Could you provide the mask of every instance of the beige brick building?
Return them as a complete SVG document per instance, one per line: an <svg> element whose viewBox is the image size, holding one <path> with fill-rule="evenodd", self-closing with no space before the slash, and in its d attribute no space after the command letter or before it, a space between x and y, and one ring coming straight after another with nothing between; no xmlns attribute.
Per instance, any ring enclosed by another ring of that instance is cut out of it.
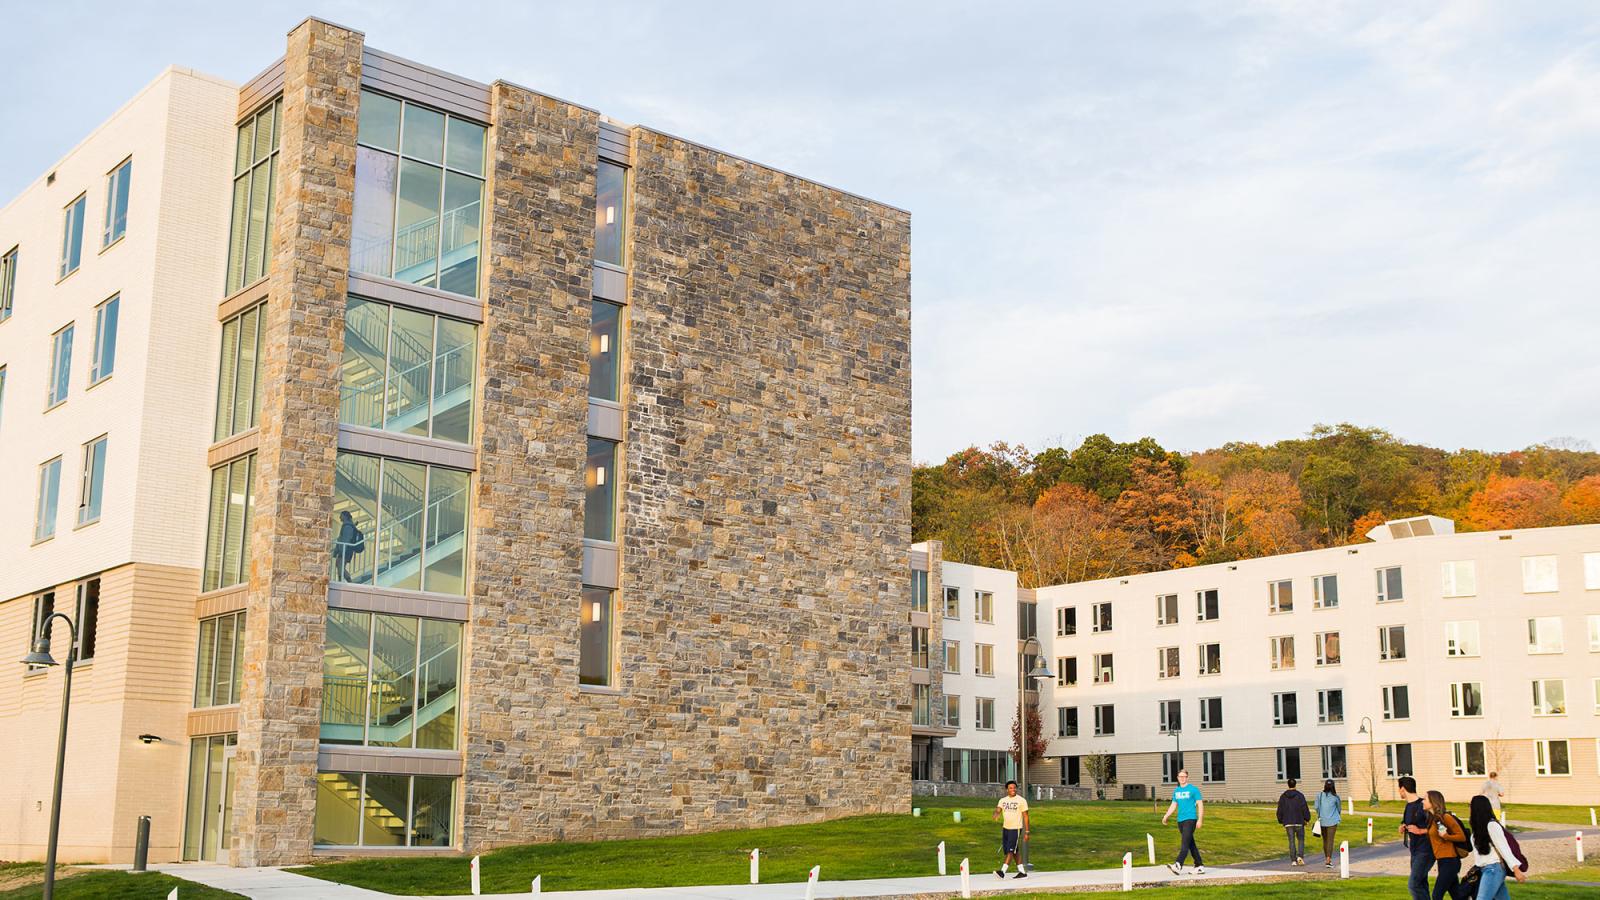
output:
<svg viewBox="0 0 1600 900"><path fill-rule="evenodd" d="M137 815L153 816L153 856L279 865L328 852L439 852L581 836L613 837L804 821L908 806L912 709L905 652L910 492L909 215L898 210L508 83L480 83L369 48L360 33L310 18L289 32L284 57L241 88L177 69L166 74L0 214L7 320L1 322L0 457L12 472L37 472L5 508L0 639L19 659L48 609L69 612L95 640L76 670L62 858L126 861ZM61 669L0 673L0 745L18 776L0 784L0 859L42 856ZM106 216L100 254L75 249L73 233Z"/></svg>

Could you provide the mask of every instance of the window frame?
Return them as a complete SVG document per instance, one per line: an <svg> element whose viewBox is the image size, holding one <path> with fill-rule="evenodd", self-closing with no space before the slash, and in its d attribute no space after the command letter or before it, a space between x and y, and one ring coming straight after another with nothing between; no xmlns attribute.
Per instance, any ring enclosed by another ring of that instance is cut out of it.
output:
<svg viewBox="0 0 1600 900"><path fill-rule="evenodd" d="M1197 675L1201 677L1216 676L1222 674L1222 659L1220 650L1221 642L1203 642L1197 645L1197 654L1198 664Z"/></svg>
<svg viewBox="0 0 1600 900"><path fill-rule="evenodd" d="M1181 677L1181 648L1177 646L1157 647L1158 661L1157 680L1166 680Z"/></svg>
<svg viewBox="0 0 1600 900"><path fill-rule="evenodd" d="M1543 738L1534 740L1535 750L1535 773L1537 777L1570 777L1572 773L1571 745L1568 739ZM1554 771L1555 760L1552 751L1553 747L1558 744L1562 746L1565 757L1565 771Z"/></svg>
<svg viewBox="0 0 1600 900"><path fill-rule="evenodd" d="M51 352L47 381L46 412L55 409L68 401L70 394L72 357L75 340L75 320L61 327L51 334ZM59 386L60 392L59 397L54 392Z"/></svg>
<svg viewBox="0 0 1600 900"><path fill-rule="evenodd" d="M20 245L15 245L0 256L0 323L9 320L14 312L16 275L19 258Z"/></svg>
<svg viewBox="0 0 1600 900"><path fill-rule="evenodd" d="M1269 581L1267 585L1269 596L1268 615L1275 615L1292 614L1295 607L1295 601L1293 587L1293 578Z"/></svg>
<svg viewBox="0 0 1600 900"><path fill-rule="evenodd" d="M1114 683L1114 652L1093 654L1094 669L1093 674L1093 684L1101 685Z"/></svg>
<svg viewBox="0 0 1600 900"><path fill-rule="evenodd" d="M1273 726L1285 728L1299 726L1298 713L1298 691L1272 692L1273 712ZM1285 703L1284 698L1292 698L1289 702Z"/></svg>
<svg viewBox="0 0 1600 900"><path fill-rule="evenodd" d="M1275 748L1275 780L1281 784L1292 778L1297 781L1302 780L1302 774L1301 747L1281 747ZM1290 772L1289 761L1293 759L1293 773Z"/></svg>
<svg viewBox="0 0 1600 900"><path fill-rule="evenodd" d="M1565 717L1570 711L1566 696L1564 678L1536 678L1531 680L1531 684L1533 699L1531 715L1536 718L1544 718ZM1557 703L1551 703L1550 685L1558 687L1559 699Z"/></svg>
<svg viewBox="0 0 1600 900"><path fill-rule="evenodd" d="M930 627L914 625L910 627L911 659L912 667L926 672L930 669L931 655L931 631Z"/></svg>
<svg viewBox="0 0 1600 900"><path fill-rule="evenodd" d="M1486 702L1482 681L1462 681L1449 683L1450 699L1450 719L1474 719L1483 718L1485 714ZM1477 713L1468 712L1468 699L1476 699Z"/></svg>
<svg viewBox="0 0 1600 900"><path fill-rule="evenodd" d="M1347 747L1343 744L1321 745L1322 776L1324 780L1343 780L1348 779L1348 758Z"/></svg>
<svg viewBox="0 0 1600 900"><path fill-rule="evenodd" d="M1444 623L1446 643L1445 653L1447 658L1480 658L1482 653L1481 628L1479 620L1452 620ZM1467 630L1459 626L1471 626L1470 632L1471 652L1466 652Z"/></svg>
<svg viewBox="0 0 1600 900"><path fill-rule="evenodd" d="M61 252L57 284L81 269L84 219L86 215L86 202L87 192L82 192L63 208L63 227Z"/></svg>
<svg viewBox="0 0 1600 900"><path fill-rule="evenodd" d="M95 307L93 344L91 350L89 382L85 390L91 389L111 378L115 371L116 348L120 314L120 292L110 296Z"/></svg>
<svg viewBox="0 0 1600 900"><path fill-rule="evenodd" d="M120 242L126 236L127 224L131 202L132 155L131 154L106 174L107 186L105 217L102 233L102 252Z"/></svg>
<svg viewBox="0 0 1600 900"><path fill-rule="evenodd" d="M53 539L57 533L60 505L60 478L63 456L58 455L38 465L36 484L37 495L36 500L34 534L32 544L36 545ZM47 517L45 510L47 492L46 487L47 477L50 481L49 490L51 508Z"/></svg>
<svg viewBox="0 0 1600 900"><path fill-rule="evenodd" d="M1313 609L1337 609L1340 605L1338 583L1338 577L1335 573L1312 576L1313 598ZM1331 598L1327 588L1330 583L1332 587Z"/></svg>
<svg viewBox="0 0 1600 900"><path fill-rule="evenodd" d="M974 661L973 672L974 676L991 678L995 677L994 664L994 645L974 641Z"/></svg>
<svg viewBox="0 0 1600 900"><path fill-rule="evenodd" d="M1565 653L1564 624L1562 616L1537 616L1527 618L1528 636L1527 654L1532 655L1557 655ZM1553 622L1553 647L1545 642L1551 637L1546 627Z"/></svg>
<svg viewBox="0 0 1600 900"><path fill-rule="evenodd" d="M1220 620L1220 589L1216 588L1202 589L1196 591L1196 622L1216 621ZM1213 615L1206 615L1209 611Z"/></svg>
<svg viewBox="0 0 1600 900"><path fill-rule="evenodd" d="M960 660L960 640L942 639L942 673L961 675Z"/></svg>
<svg viewBox="0 0 1600 900"><path fill-rule="evenodd" d="M80 481L80 501L77 507L76 528L86 527L100 521L103 513L105 484L105 468L107 464L108 434L102 434L82 444L82 473Z"/></svg>
<svg viewBox="0 0 1600 900"><path fill-rule="evenodd" d="M1110 736L1115 736L1116 732L1115 711L1115 704L1095 704L1094 709L1094 727L1093 736L1097 737ZM1109 729L1105 727L1109 724Z"/></svg>
<svg viewBox="0 0 1600 900"><path fill-rule="evenodd" d="M1555 553L1521 557L1521 570L1522 590L1523 594L1534 594L1555 593L1559 591L1559 557ZM1548 572L1541 570L1544 565L1548 565ZM1549 583L1545 586L1546 577Z"/></svg>
<svg viewBox="0 0 1600 900"><path fill-rule="evenodd" d="M1081 719L1078 706L1057 706L1057 737L1063 739L1075 739L1081 735Z"/></svg>
<svg viewBox="0 0 1600 900"><path fill-rule="evenodd" d="M943 713L946 726L959 728L961 720L960 709L960 695L946 693L944 697L944 709ZM955 714L951 715L952 708Z"/></svg>
<svg viewBox="0 0 1600 900"><path fill-rule="evenodd" d="M1056 637L1062 637L1076 636L1077 631L1076 606L1067 606L1056 609Z"/></svg>
<svg viewBox="0 0 1600 900"><path fill-rule="evenodd" d="M960 621L960 586L942 585L943 601L943 619ZM956 614L950 614L953 607Z"/></svg>
<svg viewBox="0 0 1600 900"><path fill-rule="evenodd" d="M1199 697L1199 712L1198 731L1220 731L1224 728L1223 707L1223 698L1219 696Z"/></svg>
<svg viewBox="0 0 1600 900"><path fill-rule="evenodd" d="M1166 699L1158 701L1158 734L1169 735L1176 731L1182 733L1182 705L1180 699Z"/></svg>
<svg viewBox="0 0 1600 900"><path fill-rule="evenodd" d="M1278 635L1269 637L1269 666L1271 671L1293 671L1296 666L1295 635ZM1286 646L1289 652L1286 657L1283 652ZM1285 658L1288 660L1287 666L1283 664Z"/></svg>
<svg viewBox="0 0 1600 900"><path fill-rule="evenodd" d="M1476 573L1476 559L1471 560L1449 560L1441 563L1441 598L1451 599L1477 596ZM1463 581L1471 583L1463 585Z"/></svg>
<svg viewBox="0 0 1600 900"><path fill-rule="evenodd" d="M994 624L993 592L989 591L974 589L973 593L974 601L974 622L981 624Z"/></svg>
<svg viewBox="0 0 1600 900"><path fill-rule="evenodd" d="M1454 777L1483 777L1487 775L1488 763L1487 742L1479 740L1460 740L1452 742L1452 769ZM1470 752L1472 745L1477 745L1481 762L1479 770L1474 771L1471 767L1472 761Z"/></svg>
<svg viewBox="0 0 1600 900"><path fill-rule="evenodd" d="M1317 690L1318 704L1317 725L1342 725L1345 721L1345 710L1343 702L1344 688L1323 688ZM1335 718L1334 701L1337 697L1337 718Z"/></svg>
<svg viewBox="0 0 1600 900"><path fill-rule="evenodd" d="M991 732L995 731L995 698L976 697L974 712L974 730L983 731ZM987 725L984 724L985 718L987 718ZM984 714L987 709L987 717Z"/></svg>
<svg viewBox="0 0 1600 900"><path fill-rule="evenodd" d="M1395 778L1406 776L1415 776L1415 755L1411 742L1385 744L1385 757L1386 777ZM1404 748L1405 766L1400 765L1401 748Z"/></svg>
<svg viewBox="0 0 1600 900"><path fill-rule="evenodd" d="M1178 624L1178 594L1172 593L1159 595L1155 597L1157 609L1156 626L1161 628Z"/></svg>
<svg viewBox="0 0 1600 900"><path fill-rule="evenodd" d="M1342 640L1340 640L1341 631L1327 631L1314 634L1314 645L1316 657L1315 668L1330 668L1342 665ZM1328 654L1329 636L1333 637L1334 657Z"/></svg>
<svg viewBox="0 0 1600 900"><path fill-rule="evenodd" d="M1408 658L1408 649L1406 637L1406 627L1403 623L1393 625L1382 625L1378 626L1379 638L1379 661L1402 661ZM1397 654L1395 636L1397 631L1399 636Z"/></svg>
<svg viewBox="0 0 1600 900"><path fill-rule="evenodd" d="M1201 750L1202 768L1202 783L1226 783L1226 773L1225 750L1221 749Z"/></svg>
<svg viewBox="0 0 1600 900"><path fill-rule="evenodd" d="M1409 695L1409 686L1405 684L1394 684L1380 686L1381 704L1382 709L1381 716L1383 721L1406 721L1410 720ZM1404 702L1404 715L1399 715L1402 697Z"/></svg>
<svg viewBox="0 0 1600 900"><path fill-rule="evenodd" d="M1376 575L1377 585L1375 594L1377 603L1404 602L1404 583L1403 566L1394 566L1380 567L1374 570ZM1390 594L1390 585L1386 577L1389 572L1395 573L1399 588L1398 593Z"/></svg>
<svg viewBox="0 0 1600 900"><path fill-rule="evenodd" d="M1091 634L1111 633L1114 629L1114 612L1111 601L1100 601L1091 604Z"/></svg>
<svg viewBox="0 0 1600 900"><path fill-rule="evenodd" d="M1074 687L1078 685L1079 675L1076 655L1067 657L1057 657L1058 669L1056 677L1058 687Z"/></svg>

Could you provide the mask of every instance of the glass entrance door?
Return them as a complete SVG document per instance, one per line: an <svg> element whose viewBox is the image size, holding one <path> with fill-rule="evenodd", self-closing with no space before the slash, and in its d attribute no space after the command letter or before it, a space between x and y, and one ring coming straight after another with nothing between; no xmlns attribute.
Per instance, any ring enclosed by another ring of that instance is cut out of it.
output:
<svg viewBox="0 0 1600 900"><path fill-rule="evenodd" d="M234 778L233 763L237 741L236 733L193 738L191 745L183 859L211 861L226 858L231 842L232 808Z"/></svg>

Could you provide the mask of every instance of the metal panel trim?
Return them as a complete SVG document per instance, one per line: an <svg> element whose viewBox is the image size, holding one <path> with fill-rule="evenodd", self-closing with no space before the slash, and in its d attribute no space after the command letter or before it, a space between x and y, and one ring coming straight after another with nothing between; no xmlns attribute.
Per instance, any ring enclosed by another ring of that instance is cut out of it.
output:
<svg viewBox="0 0 1600 900"><path fill-rule="evenodd" d="M372 275L350 272L348 278L348 292L365 298L403 306L482 325L485 317L483 301Z"/></svg>
<svg viewBox="0 0 1600 900"><path fill-rule="evenodd" d="M623 305L628 304L627 275L625 270L617 269L596 261L593 267L591 293L596 298Z"/></svg>
<svg viewBox="0 0 1600 900"><path fill-rule="evenodd" d="M328 588L328 607L335 608L464 622L468 619L468 603L464 597L420 591L401 590L348 584L333 584Z"/></svg>
<svg viewBox="0 0 1600 900"><path fill-rule="evenodd" d="M476 471L477 453L476 448L433 439L349 425L340 424L337 438L338 449L470 471Z"/></svg>

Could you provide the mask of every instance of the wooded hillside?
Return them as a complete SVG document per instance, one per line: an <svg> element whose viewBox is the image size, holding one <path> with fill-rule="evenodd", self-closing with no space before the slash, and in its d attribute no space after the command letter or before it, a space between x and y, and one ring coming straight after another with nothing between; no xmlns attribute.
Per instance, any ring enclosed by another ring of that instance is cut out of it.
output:
<svg viewBox="0 0 1600 900"><path fill-rule="evenodd" d="M1018 570L1024 588L1363 542L1367 529L1388 519L1435 513L1455 520L1460 531L1600 523L1600 454L1590 449L1539 445L1515 452L1450 451L1404 442L1384 430L1342 424L1315 427L1307 437L1269 444L1233 443L1200 453L1170 453L1149 437L1124 444L1096 434L1071 451L1057 446L1034 453L1021 446L1002 444L960 451L938 465L916 466L913 477L913 539L942 541L947 560Z"/></svg>

